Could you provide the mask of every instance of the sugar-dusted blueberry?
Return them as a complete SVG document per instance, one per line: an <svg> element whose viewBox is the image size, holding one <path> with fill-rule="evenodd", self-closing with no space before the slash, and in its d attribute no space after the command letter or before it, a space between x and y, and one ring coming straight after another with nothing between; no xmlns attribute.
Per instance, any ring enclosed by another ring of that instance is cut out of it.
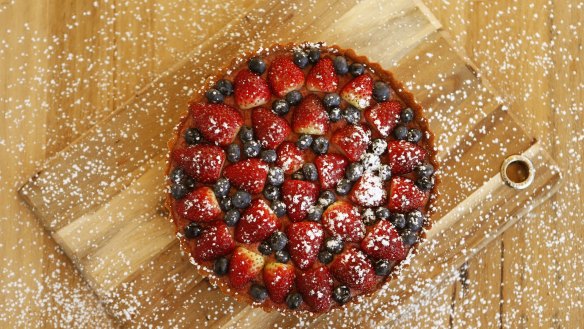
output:
<svg viewBox="0 0 584 329"><path fill-rule="evenodd" d="M342 118L342 113L343 115L342 109L338 107L333 107L335 108L331 108L328 112L328 114L330 122L334 123L340 121Z"/></svg>
<svg viewBox="0 0 584 329"><path fill-rule="evenodd" d="M308 55L303 51L298 50L293 52L293 60L294 64L300 68L305 68L308 64L309 60L308 59Z"/></svg>
<svg viewBox="0 0 584 329"><path fill-rule="evenodd" d="M312 144L313 140L313 138L311 135L307 134L304 134L299 136L297 141L296 142L296 146L301 150L305 150L309 148Z"/></svg>
<svg viewBox="0 0 584 329"><path fill-rule="evenodd" d="M421 230L424 224L425 218L425 217L421 211L417 210L416 210L406 214L406 225L408 229L414 232L417 232Z"/></svg>
<svg viewBox="0 0 584 329"><path fill-rule="evenodd" d="M364 172L370 172L377 171L378 169L381 165L381 160L379 156L375 154L371 153L366 153L362 155L361 159L361 163L363 167Z"/></svg>
<svg viewBox="0 0 584 329"><path fill-rule="evenodd" d="M348 105L343 114L344 117L347 122L351 124L355 125L359 123L361 119L361 111L355 107L351 105Z"/></svg>
<svg viewBox="0 0 584 329"><path fill-rule="evenodd" d="M386 276L390 273L391 269L391 263L387 260L381 259L377 261L376 261L374 265L374 268L376 275L382 276Z"/></svg>
<svg viewBox="0 0 584 329"><path fill-rule="evenodd" d="M316 181L318 178L318 172L316 167L314 163L304 163L302 167L302 172L306 180L311 181Z"/></svg>
<svg viewBox="0 0 584 329"><path fill-rule="evenodd" d="M185 135L185 142L189 145L194 145L199 143L203 141L203 136L201 132L198 129L194 128L190 128L186 130Z"/></svg>
<svg viewBox="0 0 584 329"><path fill-rule="evenodd" d="M224 221L227 226L232 227L236 226L241 216L239 211L236 209L232 209L228 211L227 211L224 216Z"/></svg>
<svg viewBox="0 0 584 329"><path fill-rule="evenodd" d="M303 299L302 300L302 296L300 293L294 292L295 293L290 293L286 298L286 304L289 309L298 309L302 303Z"/></svg>
<svg viewBox="0 0 584 329"><path fill-rule="evenodd" d="M356 77L362 75L365 71L365 67L363 64L359 63L352 63L349 67L349 71L352 76Z"/></svg>
<svg viewBox="0 0 584 329"><path fill-rule="evenodd" d="M277 114L277 115L282 116L286 115L290 110L290 105L286 101L282 99L278 99L272 103L272 111Z"/></svg>
<svg viewBox="0 0 584 329"><path fill-rule="evenodd" d="M305 179L304 175L302 171L302 169L300 169L292 174L292 179L297 180L303 180Z"/></svg>
<svg viewBox="0 0 584 329"><path fill-rule="evenodd" d="M349 68L345 57L343 56L337 56L333 61L334 67L337 74L342 75L347 74L349 70Z"/></svg>
<svg viewBox="0 0 584 329"><path fill-rule="evenodd" d="M335 287L333 290L333 299L338 303L342 305L346 303L351 299L351 295L350 290L347 286L342 285Z"/></svg>
<svg viewBox="0 0 584 329"><path fill-rule="evenodd" d="M208 101L211 103L217 104L218 103L222 103L224 99L224 95L218 90L213 88L206 91L205 95Z"/></svg>
<svg viewBox="0 0 584 329"><path fill-rule="evenodd" d="M318 258L321 263L325 264L329 264L333 259L333 254L326 250L321 250L318 254Z"/></svg>
<svg viewBox="0 0 584 329"><path fill-rule="evenodd" d="M382 138L375 138L377 139L373 139L373 140L370 147L372 153L379 156L383 154L386 151L388 143Z"/></svg>
<svg viewBox="0 0 584 329"><path fill-rule="evenodd" d="M417 143L422 139L423 135L423 134L420 130L416 128L411 128L413 129L409 129L407 135L406 140L413 143Z"/></svg>
<svg viewBox="0 0 584 329"><path fill-rule="evenodd" d="M189 191L183 183L175 183L171 185L170 190L171 194L174 199L182 199Z"/></svg>
<svg viewBox="0 0 584 329"><path fill-rule="evenodd" d="M273 253L273 250L267 240L263 240L258 246L258 251L263 254L265 255L269 255Z"/></svg>
<svg viewBox="0 0 584 329"><path fill-rule="evenodd" d="M312 144L312 148L313 152L320 155L325 154L328 152L329 147L329 143L328 139L324 136L320 136L316 138L315 138L313 143Z"/></svg>
<svg viewBox="0 0 584 329"><path fill-rule="evenodd" d="M334 192L330 190L326 190L321 192L318 199L318 203L325 208L329 206L336 201L336 197Z"/></svg>
<svg viewBox="0 0 584 329"><path fill-rule="evenodd" d="M248 141L243 144L243 151L246 157L251 158L256 157L260 154L261 147L259 142L255 140L250 140L252 141Z"/></svg>
<svg viewBox="0 0 584 329"><path fill-rule="evenodd" d="M234 90L232 82L226 79L220 79L215 85L215 89L216 89L222 94L225 96L229 96L233 94Z"/></svg>
<svg viewBox="0 0 584 329"><path fill-rule="evenodd" d="M254 73L260 75L264 73L266 69L266 64L264 60L262 58L258 57L254 57L249 60L248 65L249 70L250 70Z"/></svg>
<svg viewBox="0 0 584 329"><path fill-rule="evenodd" d="M421 164L423 165L416 166L414 169L414 171L416 175L418 178L425 177L431 177L434 172L434 167L430 164Z"/></svg>
<svg viewBox="0 0 584 329"><path fill-rule="evenodd" d="M384 82L380 81L377 81L374 83L372 95L374 99L378 102L384 102L390 99L390 89L388 85Z"/></svg>
<svg viewBox="0 0 584 329"><path fill-rule="evenodd" d="M280 197L280 188L276 186L272 185L266 185L266 186L263 191L263 194L266 199L272 201L274 200L278 200Z"/></svg>
<svg viewBox="0 0 584 329"><path fill-rule="evenodd" d="M364 172L364 168L362 164L357 162L353 162L348 166L345 173L345 177L349 180L353 182L358 180L363 174Z"/></svg>
<svg viewBox="0 0 584 329"><path fill-rule="evenodd" d="M328 93L324 96L323 101L323 103L327 109L332 109L330 108L338 107L341 103L341 99L338 93Z"/></svg>
<svg viewBox="0 0 584 329"><path fill-rule="evenodd" d="M272 200L271 206L272 212L273 210L277 217L281 217L285 215L287 210L286 205L283 201L279 200L274 200L273 202Z"/></svg>
<svg viewBox="0 0 584 329"><path fill-rule="evenodd" d="M283 263L287 263L290 259L290 254L285 250L275 251L275 257L277 261Z"/></svg>
<svg viewBox="0 0 584 329"><path fill-rule="evenodd" d="M414 244L418 241L418 234L408 229L407 229L402 232L402 239L404 243L405 244L409 246L413 245Z"/></svg>
<svg viewBox="0 0 584 329"><path fill-rule="evenodd" d="M385 164L381 164L378 169L378 175L382 180L387 181L392 178L391 173L391 168L389 165Z"/></svg>
<svg viewBox="0 0 584 329"><path fill-rule="evenodd" d="M213 190L216 196L219 197L223 197L227 195L229 191L230 187L230 183L228 179L222 177L217 180L217 181L213 186Z"/></svg>
<svg viewBox="0 0 584 329"><path fill-rule="evenodd" d="M377 218L383 219L385 220L390 218L391 214L388 208L381 206L375 209L375 214Z"/></svg>
<svg viewBox="0 0 584 329"><path fill-rule="evenodd" d="M338 254L342 252L344 245L343 247L343 242L341 238L337 236L333 236L325 239L324 244L325 249L334 254Z"/></svg>
<svg viewBox="0 0 584 329"><path fill-rule="evenodd" d="M256 284L252 284L250 288L249 292L251 296L255 302L263 302L268 297L268 293L266 288L260 285Z"/></svg>
<svg viewBox="0 0 584 329"><path fill-rule="evenodd" d="M226 212L233 208L233 206L232 199L229 197L225 197L221 199L220 198L219 204L221 209L225 212Z"/></svg>
<svg viewBox="0 0 584 329"><path fill-rule="evenodd" d="M177 184L178 184L182 183L184 178L187 176L186 173L183 168L179 167L175 167L171 172L169 176L171 182Z"/></svg>
<svg viewBox="0 0 584 329"><path fill-rule="evenodd" d="M403 109L400 114L400 119L402 123L407 123L411 122L414 118L415 115L413 110L412 109L408 107L408 108Z"/></svg>
<svg viewBox="0 0 584 329"><path fill-rule="evenodd" d="M268 171L267 180L268 184L276 186L279 186L283 184L285 178L283 169L279 167L271 167Z"/></svg>
<svg viewBox="0 0 584 329"><path fill-rule="evenodd" d="M239 190L241 191L238 191L233 195L231 199L232 199L233 206L239 209L243 209L248 207L250 205L252 198L251 194L245 191Z"/></svg>
<svg viewBox="0 0 584 329"><path fill-rule="evenodd" d="M253 136L254 136L252 127L246 126L242 126L239 132L239 136L242 142L250 141L253 140Z"/></svg>
<svg viewBox="0 0 584 329"><path fill-rule="evenodd" d="M297 105L301 102L302 98L302 94L299 91L295 90L294 91L290 91L290 92L286 94L285 98L287 102L291 105Z"/></svg>
<svg viewBox="0 0 584 329"><path fill-rule="evenodd" d="M417 180L415 184L421 189L427 191L427 190L431 190L434 186L435 184L434 177L430 176L431 177L422 177Z"/></svg>
<svg viewBox="0 0 584 329"><path fill-rule="evenodd" d="M408 133L408 129L406 126L402 125L399 125L394 129L393 134L396 140L405 140L407 137Z"/></svg>
<svg viewBox="0 0 584 329"><path fill-rule="evenodd" d="M310 63L316 63L319 61L321 53L319 48L314 47L310 49L308 53L308 59Z"/></svg>
<svg viewBox="0 0 584 329"><path fill-rule="evenodd" d="M221 276L225 275L228 273L229 265L229 261L230 260L225 257L220 257L215 260L213 270L216 275Z"/></svg>
<svg viewBox="0 0 584 329"><path fill-rule="evenodd" d="M324 210L323 207L320 205L313 205L309 207L307 215L307 220L316 222L320 222Z"/></svg>
<svg viewBox="0 0 584 329"><path fill-rule="evenodd" d="M261 160L262 160L267 163L274 163L277 159L277 154L275 150L267 149L261 151L260 156Z"/></svg>
<svg viewBox="0 0 584 329"><path fill-rule="evenodd" d="M200 225L194 222L190 222L184 229L184 236L188 239L193 239L201 235L202 231L203 231Z"/></svg>
<svg viewBox="0 0 584 329"><path fill-rule="evenodd" d="M226 150L227 154L227 158L230 162L234 163L239 161L241 157L241 150L239 145L235 143L231 143L233 144L228 145Z"/></svg>
<svg viewBox="0 0 584 329"><path fill-rule="evenodd" d="M345 178L342 178L338 183L336 187L336 190L337 194L342 195L347 195L350 191L352 187L352 182Z"/></svg>
<svg viewBox="0 0 584 329"><path fill-rule="evenodd" d="M364 224L369 226L374 224L378 221L377 220L374 209L369 208L365 208L362 212L361 214L361 218Z"/></svg>
<svg viewBox="0 0 584 329"><path fill-rule="evenodd" d="M405 228L407 223L406 222L406 218L404 214L400 213L393 213L390 218L390 222L393 224L396 229L401 230Z"/></svg>
<svg viewBox="0 0 584 329"><path fill-rule="evenodd" d="M284 249L288 242L288 239L285 233L281 231L276 231L270 236L269 241L271 248L276 251L280 251Z"/></svg>

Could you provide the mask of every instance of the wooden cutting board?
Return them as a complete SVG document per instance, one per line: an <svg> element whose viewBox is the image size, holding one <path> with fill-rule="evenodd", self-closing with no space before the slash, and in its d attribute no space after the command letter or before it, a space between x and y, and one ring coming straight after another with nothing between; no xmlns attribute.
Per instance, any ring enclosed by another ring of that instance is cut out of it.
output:
<svg viewBox="0 0 584 329"><path fill-rule="evenodd" d="M477 72L475 66L454 49L437 22L419 1L405 0L386 1L366 0L361 2L339 1L332 3L304 1L273 3L253 7L215 35L198 45L189 57L172 68L80 138L50 160L20 190L20 194L74 262L113 316L124 326L234 327L303 326L340 326L371 327L386 324L417 301L432 295L434 285L451 275L452 271L512 225L525 213L556 191L561 177L553 161L509 114L492 87ZM442 167L441 197L438 201L434 227L427 233L427 239L397 279L390 282L383 290L355 305L319 318L308 317L300 318L257 310L223 295L198 274L181 254L162 203L164 197L166 144L188 101L210 75L240 53L273 44L274 42L322 41L353 49L391 70L414 94L429 116L431 129L436 133ZM533 162L536 174L533 183L525 190L515 190L504 184L499 174L502 161L512 154L522 154Z"/></svg>

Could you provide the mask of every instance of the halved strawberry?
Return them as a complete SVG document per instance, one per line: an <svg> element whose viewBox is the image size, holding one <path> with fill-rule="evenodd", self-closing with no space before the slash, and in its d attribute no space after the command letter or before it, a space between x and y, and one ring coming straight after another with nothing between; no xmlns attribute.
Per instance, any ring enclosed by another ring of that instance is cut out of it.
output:
<svg viewBox="0 0 584 329"><path fill-rule="evenodd" d="M236 102L241 109L247 109L259 106L265 104L270 100L271 96L270 90L267 82L258 75L255 74L248 69L242 69L237 75L234 80L234 96Z"/></svg>
<svg viewBox="0 0 584 329"><path fill-rule="evenodd" d="M194 249L192 252L196 261L209 261L225 255L230 254L235 247L235 242L227 226L221 221L216 221L204 230L200 237L196 241Z"/></svg>
<svg viewBox="0 0 584 329"><path fill-rule="evenodd" d="M252 116L251 116L254 132L262 147L269 149L274 149L283 142L290 133L291 130L286 120L278 116L269 109L259 107L252 110Z"/></svg>
<svg viewBox="0 0 584 329"><path fill-rule="evenodd" d="M370 136L371 132L367 129L358 125L348 125L335 131L332 137L331 141L339 147L350 161L358 161L367 149L370 141Z"/></svg>
<svg viewBox="0 0 584 329"><path fill-rule="evenodd" d="M190 147L173 149L172 158L179 166L184 168L186 172L196 180L202 183L214 183L221 175L221 171L226 158L224 150L219 146L199 144Z"/></svg>
<svg viewBox="0 0 584 329"><path fill-rule="evenodd" d="M307 181L295 180L286 180L282 186L282 198L284 203L286 204L288 217L293 223L304 219L306 216L310 207L316 203L320 189L313 183Z"/></svg>
<svg viewBox="0 0 584 329"><path fill-rule="evenodd" d="M350 196L352 201L362 206L369 207L379 206L386 201L386 192L383 180L377 175L367 171L355 184L352 189Z"/></svg>
<svg viewBox="0 0 584 329"><path fill-rule="evenodd" d="M343 156L339 154L333 153L329 153L324 155L320 155L315 158L314 162L317 168L319 181L322 189L329 189L335 187L338 182L342 179L345 173L345 170L349 163L349 161Z"/></svg>
<svg viewBox="0 0 584 329"><path fill-rule="evenodd" d="M255 158L251 158L229 165L224 169L223 174L235 187L246 191L252 194L260 193L263 190L267 176L268 170L269 169L268 165L259 159Z"/></svg>
<svg viewBox="0 0 584 329"><path fill-rule="evenodd" d="M352 242L359 242L365 235L365 227L360 217L359 209L355 206L345 201L337 201L328 207L324 212L322 216L322 222L324 227L330 235L338 236L347 241Z"/></svg>
<svg viewBox="0 0 584 329"><path fill-rule="evenodd" d="M319 60L313 67L309 72L306 78L306 85L307 89L311 91L324 92L332 92L336 91L338 84L339 80L337 75L335 71L333 62L330 58L326 57Z"/></svg>
<svg viewBox="0 0 584 329"><path fill-rule="evenodd" d="M340 94L341 97L346 101L357 108L362 110L368 107L371 101L373 88L373 81L371 77L367 74L362 74L348 82L343 88Z"/></svg>
<svg viewBox="0 0 584 329"><path fill-rule="evenodd" d="M235 238L238 242L245 243L253 243L262 241L268 237L280 227L280 222L268 204L263 199L254 199L239 221L235 231Z"/></svg>
<svg viewBox="0 0 584 329"><path fill-rule="evenodd" d="M391 168L392 175L402 175L411 172L414 168L422 163L426 155L426 150L415 144L403 140L401 141L389 141L387 149L388 151L388 164Z"/></svg>
<svg viewBox="0 0 584 329"><path fill-rule="evenodd" d="M263 281L268 291L271 300L276 303L283 303L286 297L291 290L294 284L295 276L294 266L290 264L287 264L272 262L265 265L263 272Z"/></svg>
<svg viewBox="0 0 584 329"><path fill-rule="evenodd" d="M190 192L183 198L176 201L175 206L176 212L185 218L197 222L207 222L212 221L218 217L221 213L221 210L214 193L212 189L206 186L197 188Z"/></svg>
<svg viewBox="0 0 584 329"><path fill-rule="evenodd" d="M268 71L268 79L271 89L277 97L284 97L288 92L300 89L303 85L305 80L303 71L297 66L294 63L289 57L278 57L273 60Z"/></svg>
<svg viewBox="0 0 584 329"><path fill-rule="evenodd" d="M307 269L316 261L324 236L323 230L320 224L313 222L297 222L289 225L287 229L287 234L289 241L288 245L291 258L300 269Z"/></svg>
<svg viewBox="0 0 584 329"><path fill-rule="evenodd" d="M237 247L233 253L232 257L229 264L230 267L229 272L229 278L232 286L237 289L243 288L246 284L256 277L262 270L264 265L264 257L243 247Z"/></svg>
<svg viewBox="0 0 584 329"><path fill-rule="evenodd" d="M195 103L190 105L190 112L194 119L193 121L194 127L198 129L206 139L218 145L225 146L232 142L243 124L243 116L237 109L225 104L215 104Z"/></svg>
<svg viewBox="0 0 584 329"><path fill-rule="evenodd" d="M345 284L351 288L367 291L369 291L376 286L377 280L373 267L363 252L355 248L349 248L335 258L330 267L330 270L334 277L342 283Z"/></svg>
<svg viewBox="0 0 584 329"><path fill-rule="evenodd" d="M294 111L292 121L293 131L299 134L324 135L329 131L329 118L326 110L320 98L314 94L309 94L303 98L301 102Z"/></svg>
<svg viewBox="0 0 584 329"><path fill-rule="evenodd" d="M379 103L367 109L364 113L364 115L368 123L370 123L380 135L384 137L388 137L391 133L395 126L399 123L402 106L400 102L396 101L390 101Z"/></svg>
<svg viewBox="0 0 584 329"><path fill-rule="evenodd" d="M322 266L323 267L318 267L299 274L296 280L296 285L304 300L311 308L315 312L324 312L330 308L333 283L332 277L329 271L326 267Z"/></svg>
<svg viewBox="0 0 584 329"><path fill-rule="evenodd" d="M286 174L291 174L300 169L304 162L303 153L293 142L283 142L277 149L277 158L276 165L282 168Z"/></svg>
<svg viewBox="0 0 584 329"><path fill-rule="evenodd" d="M420 188L416 186L413 180L403 177L397 176L392 178L390 188L390 195L388 205L389 211L404 213L417 209L423 208L427 202L429 197L429 192L421 190Z"/></svg>
<svg viewBox="0 0 584 329"><path fill-rule="evenodd" d="M393 225L388 220L380 220L361 242L361 247L364 252L370 256L377 259L385 259L393 261L399 261L404 259L407 255L408 250L403 241L400 235Z"/></svg>

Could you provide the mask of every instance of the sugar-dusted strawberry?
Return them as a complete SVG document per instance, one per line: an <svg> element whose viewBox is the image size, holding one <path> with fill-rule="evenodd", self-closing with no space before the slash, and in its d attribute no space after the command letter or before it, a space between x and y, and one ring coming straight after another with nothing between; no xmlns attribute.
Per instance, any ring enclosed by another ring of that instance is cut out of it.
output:
<svg viewBox="0 0 584 329"><path fill-rule="evenodd" d="M377 280L374 269L364 253L356 248L348 248L343 253L336 257L330 267L330 270L334 277L342 283L345 284L351 288L367 291L369 291L376 286Z"/></svg>
<svg viewBox="0 0 584 329"><path fill-rule="evenodd" d="M334 236L338 236L345 240L345 241L356 242L360 241L365 235L365 227L362 221L358 208L347 201L337 201L328 207L324 212L322 216L322 224L329 234Z"/></svg>
<svg viewBox="0 0 584 329"><path fill-rule="evenodd" d="M370 256L377 259L385 259L393 261L399 261L404 259L407 255L408 249L404 244L402 238L394 226L389 221L381 220L375 226L366 236L361 242L361 247L364 252Z"/></svg>
<svg viewBox="0 0 584 329"><path fill-rule="evenodd" d="M421 190L420 188L416 186L413 180L403 177L397 176L392 178L390 187L388 207L390 211L404 213L417 209L423 208L427 202L429 197L429 192Z"/></svg>
<svg viewBox="0 0 584 329"><path fill-rule="evenodd" d="M262 147L269 149L274 149L283 142L290 133L291 130L287 122L284 118L278 116L269 109L259 107L252 110L252 116L251 116L254 132Z"/></svg>
<svg viewBox="0 0 584 329"><path fill-rule="evenodd" d="M263 199L254 199L239 221L235 231L235 240L242 243L252 243L259 242L267 238L280 227L280 222L268 204Z"/></svg>
<svg viewBox="0 0 584 329"><path fill-rule="evenodd" d="M277 149L277 158L276 165L282 168L286 174L291 174L300 169L304 162L303 152L292 142L283 142Z"/></svg>
<svg viewBox="0 0 584 329"><path fill-rule="evenodd" d="M246 191L252 194L260 193L263 190L267 176L268 170L268 165L259 159L255 158L251 158L230 165L225 168L223 174L235 187Z"/></svg>
<svg viewBox="0 0 584 329"><path fill-rule="evenodd" d="M200 131L204 138L218 145L225 146L232 142L243 124L243 116L237 109L225 104L215 104L195 103L190 105L190 112L193 117L193 121L194 127Z"/></svg>
<svg viewBox="0 0 584 329"><path fill-rule="evenodd" d="M179 166L184 168L186 172L196 180L202 183L213 183L220 177L222 168L226 158L224 150L219 146L199 144L190 147L173 149L172 158Z"/></svg>
<svg viewBox="0 0 584 329"><path fill-rule="evenodd" d="M334 187L344 176L346 167L348 166L349 162L345 157L339 154L333 153L327 153L329 154L320 155L315 158L314 162L317 168L319 181L322 189L330 189Z"/></svg>
<svg viewBox="0 0 584 329"><path fill-rule="evenodd" d="M368 107L371 101L373 89L373 81L371 77L367 74L362 74L348 82L342 89L340 96L346 101L357 108L362 110Z"/></svg>
<svg viewBox="0 0 584 329"><path fill-rule="evenodd" d="M282 186L282 198L284 203L286 204L288 217L293 223L304 219L306 216L310 207L316 203L319 193L319 189L316 184L307 181L295 180L286 180Z"/></svg>
<svg viewBox="0 0 584 329"><path fill-rule="evenodd" d="M391 133L395 126L399 123L402 106L400 102L396 101L385 102L379 103L365 110L364 115L367 121L381 136L386 137L390 136Z"/></svg>
<svg viewBox="0 0 584 329"><path fill-rule="evenodd" d="M237 247L233 253L232 257L229 264L230 267L229 272L229 278L232 286L237 289L243 288L246 284L256 277L262 270L264 265L264 257L261 255L243 247Z"/></svg>
<svg viewBox="0 0 584 329"><path fill-rule="evenodd" d="M260 76L255 74L248 69L242 69L237 75L234 80L234 96L236 102L241 109L247 109L259 106L265 104L270 100L271 96L270 90L267 82Z"/></svg>
<svg viewBox="0 0 584 329"><path fill-rule="evenodd" d="M185 218L197 222L207 222L212 221L218 217L221 213L221 210L214 193L212 189L206 186L197 188L190 192L183 198L176 201L175 206L176 212Z"/></svg>
<svg viewBox="0 0 584 329"><path fill-rule="evenodd" d="M348 125L335 131L331 139L334 144L336 144L349 160L353 162L358 161L368 148L371 132L362 126L358 125Z"/></svg>
<svg viewBox="0 0 584 329"><path fill-rule="evenodd" d="M426 150L416 144L401 140L402 141L389 141L387 149L388 153L388 164L391 168L392 175L402 175L411 172L414 168L422 163L426 155Z"/></svg>
<svg viewBox="0 0 584 329"><path fill-rule="evenodd" d="M203 233L197 238L194 249L192 252L196 261L209 261L228 254L235 248L235 242L227 226L221 221L216 221L208 227L204 229Z"/></svg>
<svg viewBox="0 0 584 329"><path fill-rule="evenodd" d="M293 131L300 134L323 135L329 131L329 119L328 114L320 98L314 94L310 94L305 97L294 111L292 121Z"/></svg>
<svg viewBox="0 0 584 329"><path fill-rule="evenodd" d="M326 311L330 308L333 283L332 277L329 271L326 267L322 266L301 273L297 276L296 285L304 300L310 307L313 312L322 312Z"/></svg>
<svg viewBox="0 0 584 329"><path fill-rule="evenodd" d="M324 236L323 230L320 224L313 222L297 222L289 225L287 229L289 251L291 258L300 269L307 269L316 261Z"/></svg>
<svg viewBox="0 0 584 329"><path fill-rule="evenodd" d="M350 197L352 201L362 206L368 207L381 206L386 200L386 192L382 178L370 172L366 172L355 184L351 190Z"/></svg>
<svg viewBox="0 0 584 329"><path fill-rule="evenodd" d="M299 89L303 86L305 79L304 74L300 68L294 64L291 58L287 57L278 57L273 60L268 71L268 82L274 94L279 97L284 97L288 92Z"/></svg>
<svg viewBox="0 0 584 329"><path fill-rule="evenodd" d="M268 291L271 300L277 303L283 303L286 297L293 287L295 278L294 266L290 264L285 264L276 262L272 262L265 265L263 272L263 281Z"/></svg>
<svg viewBox="0 0 584 329"><path fill-rule="evenodd" d="M336 74L333 62L330 58L326 57L319 60L313 67L309 72L306 78L306 85L307 89L311 91L324 92L333 92L337 89L339 81L337 74Z"/></svg>

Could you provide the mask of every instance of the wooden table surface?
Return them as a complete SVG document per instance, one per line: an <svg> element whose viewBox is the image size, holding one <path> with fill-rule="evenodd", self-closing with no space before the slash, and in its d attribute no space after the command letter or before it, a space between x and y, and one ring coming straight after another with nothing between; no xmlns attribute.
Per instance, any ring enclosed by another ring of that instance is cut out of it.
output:
<svg viewBox="0 0 584 329"><path fill-rule="evenodd" d="M184 40L200 41L227 23L237 9L253 3L249 0L223 5L195 1L98 1L0 0L0 215L0 262L0 328L77 327L111 327L115 325L52 239L44 232L24 203L17 198L16 190L43 161L63 148L143 85L192 50ZM457 43L512 105L508 110L523 122L527 131L539 138L563 170L565 181L561 190L460 269L459 280L445 284L444 292L415 313L404 314L398 322L400 326L427 327L555 327L576 328L584 321L584 255L584 211L582 157L584 153L584 62L583 37L584 5L577 0L563 1L526 0L519 1L425 0L426 4ZM188 20L191 30L176 32L176 20Z"/></svg>

